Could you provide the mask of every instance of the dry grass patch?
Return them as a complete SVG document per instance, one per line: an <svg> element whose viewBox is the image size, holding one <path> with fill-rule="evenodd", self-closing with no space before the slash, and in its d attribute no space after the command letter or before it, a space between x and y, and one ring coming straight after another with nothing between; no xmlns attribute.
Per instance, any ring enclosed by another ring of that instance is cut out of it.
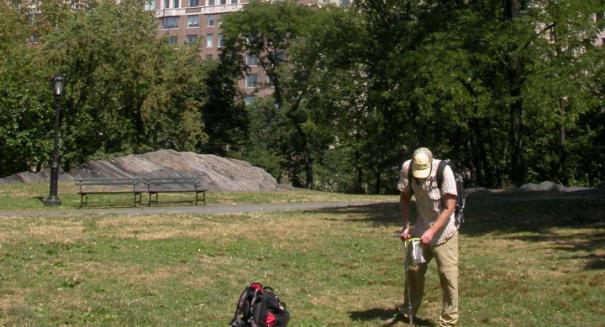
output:
<svg viewBox="0 0 605 327"><path fill-rule="evenodd" d="M25 298L29 290L25 289L12 288L7 292L5 289L4 292L0 293L0 312L8 312L14 307L19 306L23 306L25 302ZM2 322L1 318L0 322Z"/></svg>
<svg viewBox="0 0 605 327"><path fill-rule="evenodd" d="M254 280L273 286L292 311L292 327L323 326L377 326L391 317L403 300L402 245L391 233L399 227L398 207L394 205L305 212L285 212L214 216L93 217L79 218L32 219L0 221L0 237L11 239L0 246L0 280L5 290L0 298L0 325L81 326L224 326L232 315L233 306L244 285ZM488 208L469 207L468 222L460 238L461 268L461 326L561 326L566 325L597 326L605 306L604 271L599 264L604 252L605 231L601 225L571 225L566 220L558 225L550 219L552 203L542 202L536 206L544 211L539 222L534 221L536 205L510 208L488 198L480 204ZM441 294L435 265L432 261L427 274L426 291L420 316L436 324L439 315ZM520 220L510 223L510 211L514 211ZM601 201L582 206L605 208ZM19 298L11 302L9 292L16 293ZM579 210L574 203L568 202L569 207Z"/></svg>
<svg viewBox="0 0 605 327"><path fill-rule="evenodd" d="M48 224L37 226L30 226L24 237L30 237L44 240L46 242L59 242L65 244L70 244L77 240L81 240L85 237L84 228L81 223L68 223L66 224L52 225Z"/></svg>
<svg viewBox="0 0 605 327"><path fill-rule="evenodd" d="M167 280L173 279L188 272L191 268L184 266L161 266L150 269L144 266L133 264L128 265L120 264L111 264L95 262L82 262L76 265L71 265L55 272L59 279L68 280L73 280L75 285L83 283L96 283L103 284L109 281L118 280L133 284L155 285L157 283Z"/></svg>
<svg viewBox="0 0 605 327"><path fill-rule="evenodd" d="M39 239L45 242L55 242L67 244L83 239L85 234L84 232L85 228L81 221L68 219L46 219L2 218L2 222L0 226L0 240L3 242L19 242L25 240Z"/></svg>

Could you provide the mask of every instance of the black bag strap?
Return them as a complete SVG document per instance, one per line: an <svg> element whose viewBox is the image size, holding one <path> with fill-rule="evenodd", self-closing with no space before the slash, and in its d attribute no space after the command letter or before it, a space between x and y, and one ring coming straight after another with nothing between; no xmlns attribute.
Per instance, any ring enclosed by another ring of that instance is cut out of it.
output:
<svg viewBox="0 0 605 327"><path fill-rule="evenodd" d="M237 303L236 309L234 313L234 315L231 321L230 326L237 326L237 323L238 319L242 319L243 317L242 309L248 297L248 293L250 289L250 287L246 287L241 293L239 299Z"/></svg>
<svg viewBox="0 0 605 327"><path fill-rule="evenodd" d="M450 161L446 159L447 160L441 160L438 166L437 173L437 182L439 190L441 191L442 185L443 185L444 173L446 166L450 166L451 167Z"/></svg>
<svg viewBox="0 0 605 327"><path fill-rule="evenodd" d="M409 191L410 199L413 194L412 181L414 180L413 177L412 172L413 174L413 164L412 160L409 161L408 172L408 179Z"/></svg>
<svg viewBox="0 0 605 327"><path fill-rule="evenodd" d="M261 323L262 319L262 314L265 310L265 305L266 307L265 300L265 292L261 289L256 288L254 294L253 299L251 302L251 307L252 319L254 324L251 323L252 326L255 326Z"/></svg>

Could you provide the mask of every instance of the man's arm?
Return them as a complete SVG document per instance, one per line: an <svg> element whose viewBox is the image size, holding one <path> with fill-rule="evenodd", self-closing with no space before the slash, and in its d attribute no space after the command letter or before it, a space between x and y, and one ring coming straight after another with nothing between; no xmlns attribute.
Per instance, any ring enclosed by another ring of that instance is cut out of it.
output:
<svg viewBox="0 0 605 327"><path fill-rule="evenodd" d="M433 238L436 233L446 226L452 213L454 212L456 204L456 195L448 194L444 194L444 200L445 208L442 210L434 224L423 234L421 238L421 242L426 245L430 245Z"/></svg>
<svg viewBox="0 0 605 327"><path fill-rule="evenodd" d="M400 235L400 239L407 239L411 237L409 229L409 207L410 197L409 190L400 192L400 211L402 219L402 227Z"/></svg>

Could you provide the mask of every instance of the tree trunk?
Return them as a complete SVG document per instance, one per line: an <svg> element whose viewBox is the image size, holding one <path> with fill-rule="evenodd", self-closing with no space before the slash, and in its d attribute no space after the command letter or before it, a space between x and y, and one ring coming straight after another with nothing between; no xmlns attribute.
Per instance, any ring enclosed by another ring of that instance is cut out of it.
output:
<svg viewBox="0 0 605 327"><path fill-rule="evenodd" d="M306 184L306 188L310 190L313 186L313 181L314 183L313 176L313 163L311 158L310 151L307 149L305 156L305 164Z"/></svg>
<svg viewBox="0 0 605 327"><path fill-rule="evenodd" d="M523 165L521 155L522 142L521 137L522 137L521 122L522 107L518 99L515 99L513 103L510 104L510 145L511 149L510 166L510 177L514 185L518 186L522 184L524 180L524 176ZM513 97L519 97L518 91L512 90L511 95Z"/></svg>
<svg viewBox="0 0 605 327"><path fill-rule="evenodd" d="M363 180L362 168L360 162L360 152L358 148L355 149L354 157L356 173L356 179L354 188L354 192L359 193L364 193L363 190L362 184ZM358 135L356 135L356 138L358 138Z"/></svg>
<svg viewBox="0 0 605 327"><path fill-rule="evenodd" d="M560 122L560 128L559 132L560 142L560 172L561 180L562 184L567 186L569 183L569 176L566 165L567 156L566 135L565 121L566 109L566 100L562 97L560 100L560 115L561 113Z"/></svg>
<svg viewBox="0 0 605 327"><path fill-rule="evenodd" d="M510 122L510 137L509 141L510 151L510 176L512 183L518 186L522 184L524 180L524 176L523 165L521 156L522 140L522 127L521 123L522 109L522 105L519 98L522 84L521 69L521 65L520 60L517 54L511 53L508 57L507 75L509 86L509 94L513 101L509 104ZM520 7L520 0L504 0L504 12L505 20L511 21L519 15Z"/></svg>
<svg viewBox="0 0 605 327"><path fill-rule="evenodd" d="M504 15L506 19L507 20L511 20L516 17L518 16L520 8L520 0L504 0Z"/></svg>

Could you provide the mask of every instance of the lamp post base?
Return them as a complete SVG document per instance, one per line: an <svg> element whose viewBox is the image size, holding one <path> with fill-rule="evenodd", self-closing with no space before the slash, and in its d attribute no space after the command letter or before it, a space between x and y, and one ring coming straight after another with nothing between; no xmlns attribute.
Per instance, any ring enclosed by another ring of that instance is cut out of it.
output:
<svg viewBox="0 0 605 327"><path fill-rule="evenodd" d="M61 204L61 202L57 196L50 196L43 201L46 206L60 206Z"/></svg>

